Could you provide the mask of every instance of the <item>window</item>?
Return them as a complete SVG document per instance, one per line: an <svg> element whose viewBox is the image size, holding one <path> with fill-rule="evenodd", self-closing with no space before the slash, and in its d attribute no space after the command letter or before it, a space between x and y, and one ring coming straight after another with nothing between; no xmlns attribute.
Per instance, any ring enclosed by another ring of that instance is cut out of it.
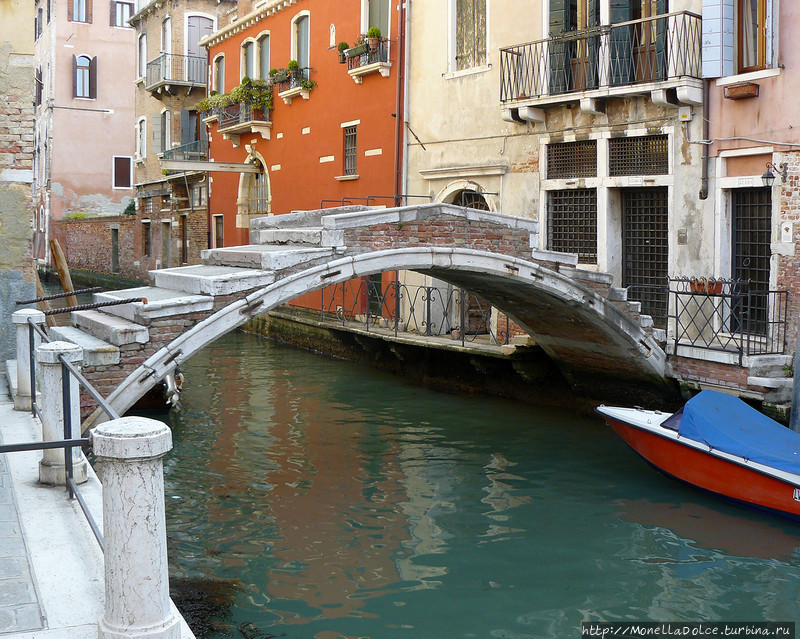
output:
<svg viewBox="0 0 800 639"><path fill-rule="evenodd" d="M111 273L119 273L120 269L119 252L119 228L111 227Z"/></svg>
<svg viewBox="0 0 800 639"><path fill-rule="evenodd" d="M187 215L183 215L179 217L180 233L181 259L181 264L188 264L188 226Z"/></svg>
<svg viewBox="0 0 800 639"><path fill-rule="evenodd" d="M592 177L597 177L597 145L595 139L575 142L555 143L547 145L547 179L562 179Z"/></svg>
<svg viewBox="0 0 800 639"><path fill-rule="evenodd" d="M162 22L161 33L161 53L171 53L172 43L171 19L168 15Z"/></svg>
<svg viewBox="0 0 800 639"><path fill-rule="evenodd" d="M138 75L141 79L146 76L147 55L146 34L140 34L138 41Z"/></svg>
<svg viewBox="0 0 800 639"><path fill-rule="evenodd" d="M595 264L597 260L597 194L595 189L572 189L548 192L547 215L548 250L577 254L579 263Z"/></svg>
<svg viewBox="0 0 800 639"><path fill-rule="evenodd" d="M141 117L138 121L136 127L136 158L140 160L144 159L146 155L146 142L147 138L146 131L146 117Z"/></svg>
<svg viewBox="0 0 800 639"><path fill-rule="evenodd" d="M293 53L293 59L297 61L301 70L307 77L308 69L310 62L309 39L310 35L309 30L310 29L309 18L308 14L301 14L293 20L293 45L292 49Z"/></svg>
<svg viewBox="0 0 800 639"><path fill-rule="evenodd" d="M75 22L80 22L91 23L92 19L92 0L68 0L68 20Z"/></svg>
<svg viewBox="0 0 800 639"><path fill-rule="evenodd" d="M129 156L113 156L113 188L131 188L132 184L132 158Z"/></svg>
<svg viewBox="0 0 800 639"><path fill-rule="evenodd" d="M363 0L364 4L362 8L362 33L366 33L370 27L378 27L383 37L388 37L390 30L390 4L389 0ZM366 18L366 24L363 24L363 18Z"/></svg>
<svg viewBox="0 0 800 639"><path fill-rule="evenodd" d="M344 175L357 175L357 126L348 126L343 128L344 136Z"/></svg>
<svg viewBox="0 0 800 639"><path fill-rule="evenodd" d="M152 115L153 133L153 152L157 154L161 154L170 148L171 142L171 114L167 109L160 113Z"/></svg>
<svg viewBox="0 0 800 639"><path fill-rule="evenodd" d="M39 106L42 102L43 88L43 79L42 72L41 68L37 68L35 76L35 96L34 100L35 106Z"/></svg>
<svg viewBox="0 0 800 639"><path fill-rule="evenodd" d="M486 0L455 0L455 70L462 70L481 66L486 64Z"/></svg>
<svg viewBox="0 0 800 639"><path fill-rule="evenodd" d="M214 59L213 68L213 81L212 83L213 89L219 93L225 93L225 60L224 55L219 55Z"/></svg>
<svg viewBox="0 0 800 639"><path fill-rule="evenodd" d="M739 0L737 20L738 27L737 31L738 41L738 72L746 72L763 69L767 66L766 61L767 29L766 30L767 0Z"/></svg>
<svg viewBox="0 0 800 639"><path fill-rule="evenodd" d="M96 83L97 75L97 57L90 58L87 56L73 56L73 97L80 98L91 98L93 99L97 97Z"/></svg>
<svg viewBox="0 0 800 639"><path fill-rule="evenodd" d="M147 257L151 256L152 249L151 242L151 225L149 221L142 221L142 252L143 256Z"/></svg>
<svg viewBox="0 0 800 639"><path fill-rule="evenodd" d="M247 76L251 79L255 77L255 42L251 40L246 42L242 46L242 52L240 70L241 68L241 77Z"/></svg>
<svg viewBox="0 0 800 639"><path fill-rule="evenodd" d="M43 9L39 7L35 20L35 39L37 39L41 36L43 28Z"/></svg>
<svg viewBox="0 0 800 639"><path fill-rule="evenodd" d="M110 25L117 27L129 27L128 21L132 16L134 12L134 6L132 2L127 2L112 0L110 8Z"/></svg>
<svg viewBox="0 0 800 639"><path fill-rule="evenodd" d="M257 40L258 46L258 56L259 78L265 80L269 78L270 62L270 39L269 35L264 35Z"/></svg>
<svg viewBox="0 0 800 639"><path fill-rule="evenodd" d="M161 223L161 268L168 268L171 264L171 222L167 221Z"/></svg>
<svg viewBox="0 0 800 639"><path fill-rule="evenodd" d="M206 189L205 185L194 185L191 190L191 207L202 207L206 206L207 202L207 196Z"/></svg>
<svg viewBox="0 0 800 639"><path fill-rule="evenodd" d="M224 248L224 228L223 215L214 215L214 248Z"/></svg>

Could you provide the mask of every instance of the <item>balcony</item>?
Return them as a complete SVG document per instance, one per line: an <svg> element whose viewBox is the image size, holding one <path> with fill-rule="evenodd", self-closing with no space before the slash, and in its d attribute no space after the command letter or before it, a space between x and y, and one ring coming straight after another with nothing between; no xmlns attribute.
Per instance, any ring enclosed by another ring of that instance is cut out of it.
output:
<svg viewBox="0 0 800 639"><path fill-rule="evenodd" d="M516 119L536 121L538 108L555 106L571 102L580 102L581 108L590 112L599 112L603 107L596 102L610 98L649 93L652 100L659 105L702 104L701 17L689 12L675 12L648 18L565 33L548 39L501 49L501 103L508 109L519 109Z"/></svg>
<svg viewBox="0 0 800 639"><path fill-rule="evenodd" d="M148 91L169 92L172 86L194 88L205 89L206 85L208 64L206 57L191 56L163 53L153 60L147 63L145 83L145 87Z"/></svg>
<svg viewBox="0 0 800 639"><path fill-rule="evenodd" d="M204 140L197 140L190 143L169 149L161 154L161 159L170 160L203 161L207 160L208 154L208 143Z"/></svg>
<svg viewBox="0 0 800 639"><path fill-rule="evenodd" d="M287 105L291 103L293 98L300 97L307 100L311 91L317 83L308 77L312 69L308 67L303 67L286 73L288 74L278 79L273 78L273 82L277 89L278 95Z"/></svg>
<svg viewBox="0 0 800 639"><path fill-rule="evenodd" d="M389 61L389 44L388 40L381 40L376 49L371 49L369 45L365 43L349 49L345 50L345 56L347 61L348 73L357 84L361 84L363 76L378 73L384 77L389 77L391 65Z"/></svg>
<svg viewBox="0 0 800 639"><path fill-rule="evenodd" d="M254 106L248 102L243 102L229 106L216 108L212 112L218 123L218 132L222 134L224 138L233 141L234 145L238 146L240 135L244 133L258 133L266 140L270 139L271 121L270 110Z"/></svg>

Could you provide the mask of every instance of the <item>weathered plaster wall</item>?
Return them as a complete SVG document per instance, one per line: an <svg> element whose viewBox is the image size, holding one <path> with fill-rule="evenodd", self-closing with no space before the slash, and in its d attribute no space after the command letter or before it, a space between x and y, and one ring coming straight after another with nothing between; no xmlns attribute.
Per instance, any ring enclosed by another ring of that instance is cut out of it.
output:
<svg viewBox="0 0 800 639"><path fill-rule="evenodd" d="M34 85L32 27L34 14L33 5L25 0L0 0L0 74L0 142L0 252L0 362L15 355L16 338L11 319L15 301L33 296L34 289L31 253L32 219L31 196L33 127L31 104L33 100L32 90Z"/></svg>

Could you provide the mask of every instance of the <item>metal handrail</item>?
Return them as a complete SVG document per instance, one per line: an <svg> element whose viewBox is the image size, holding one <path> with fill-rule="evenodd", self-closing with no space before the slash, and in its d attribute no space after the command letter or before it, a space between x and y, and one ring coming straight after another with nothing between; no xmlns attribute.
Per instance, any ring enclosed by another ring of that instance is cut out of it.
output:
<svg viewBox="0 0 800 639"><path fill-rule="evenodd" d="M501 103L552 96L560 96L610 87L620 87L684 77L700 79L702 75L701 47L702 43L701 16L686 10L559 34L545 39L500 49Z"/></svg>
<svg viewBox="0 0 800 639"><path fill-rule="evenodd" d="M332 204L340 206L344 206L349 203L357 201L364 201L368 207L371 201L381 199L392 200L395 206L401 206L404 199L408 205L408 198L415 198L426 199L432 203L434 196L429 195L399 194L392 196L382 196L372 195L365 197L349 197L345 196L338 200L328 199L324 199L320 201L320 209L325 208L324 204Z"/></svg>
<svg viewBox="0 0 800 639"><path fill-rule="evenodd" d="M44 301L48 301L58 299L75 295L92 293L102 291L103 287L92 287L83 289L47 295L28 300L19 300L14 303L17 305L25 305L38 303Z"/></svg>
<svg viewBox="0 0 800 639"><path fill-rule="evenodd" d="M161 158L167 160L202 160L207 158L208 152L208 144L206 140L195 140L195 141L165 150L161 155Z"/></svg>
<svg viewBox="0 0 800 639"><path fill-rule="evenodd" d="M322 321L333 319L343 325L363 325L368 332L378 327L391 331L396 338L401 333L412 333L426 337L447 337L460 341L463 348L467 342L475 342L480 335L487 335L493 343L501 345L510 343L510 319L506 316L503 330L493 331L491 323L491 306L484 300L464 289L454 287L412 286L404 284L397 280L386 282L361 279L355 279L343 283L332 285L321 290L321 306L320 317Z"/></svg>
<svg viewBox="0 0 800 639"><path fill-rule="evenodd" d="M72 363L68 361L63 354L58 357L62 367L62 410L64 439L59 441L41 442L33 442L18 444L0 445L0 453L64 448L65 482L69 497L77 500L86 519L101 549L105 549L103 536L75 482L72 455L72 447L91 448L92 442L91 437L72 439L71 385L73 376L111 419L119 419L119 415ZM34 322L32 318L27 318L28 325L31 398L31 413L41 421L42 416L36 398L36 372L33 347L35 343L34 337L38 334L45 343L53 342L45 331Z"/></svg>

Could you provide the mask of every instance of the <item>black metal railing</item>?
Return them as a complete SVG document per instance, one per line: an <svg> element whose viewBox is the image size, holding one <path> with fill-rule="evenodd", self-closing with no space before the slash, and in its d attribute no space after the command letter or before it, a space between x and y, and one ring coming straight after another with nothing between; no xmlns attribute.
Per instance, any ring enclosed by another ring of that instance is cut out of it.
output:
<svg viewBox="0 0 800 639"><path fill-rule="evenodd" d="M372 206L378 204L384 204L387 206L399 207L409 205L409 201L413 199L425 199L432 203L434 197L430 195L399 194L392 196L380 196L372 195L365 197L344 197L338 200L328 199L324 199L320 201L320 208L326 208L327 205L342 206L351 205L362 202L367 206Z"/></svg>
<svg viewBox="0 0 800 639"><path fill-rule="evenodd" d="M505 102L610 87L656 82L682 77L702 78L701 41L701 16L684 11L611 25L605 25L579 31L568 32L543 40L500 49L501 73L501 102Z"/></svg>
<svg viewBox="0 0 800 639"><path fill-rule="evenodd" d="M356 69L380 62L385 63L389 62L389 44L388 40L382 40L373 47L366 43L352 48L345 51L348 70Z"/></svg>
<svg viewBox="0 0 800 639"><path fill-rule="evenodd" d="M207 79L207 73L208 63L206 57L162 53L156 58L148 62L146 66L146 81L145 86L148 90L162 84L168 84L195 85L205 87Z"/></svg>
<svg viewBox="0 0 800 639"><path fill-rule="evenodd" d="M253 107L251 103L244 102L226 107L215 109L215 113L218 118L218 129L224 129L233 126L241 125L253 122L270 122L270 110L257 107Z"/></svg>
<svg viewBox="0 0 800 639"><path fill-rule="evenodd" d="M460 341L462 347L484 335L491 343L502 345L509 343L509 318L503 315L496 328L492 326L492 308L485 300L470 292L457 287L418 286L406 285L396 280L386 281L370 277L356 279L321 289L321 320L331 320L346 326L363 326L366 331L385 330L397 336L404 333L427 337L446 337Z"/></svg>
<svg viewBox="0 0 800 639"><path fill-rule="evenodd" d="M769 290L761 289L746 281L708 278L671 278L669 284L669 307L670 339L674 340L675 354L680 355L681 349L689 348L736 353L741 366L744 355L785 354L788 305L788 291Z"/></svg>
<svg viewBox="0 0 800 639"><path fill-rule="evenodd" d="M206 140L197 140L192 142L168 149L162 153L161 158L168 160L205 160L208 156L208 144Z"/></svg>
<svg viewBox="0 0 800 639"><path fill-rule="evenodd" d="M276 87L279 93L306 86L310 79L310 72L313 70L309 67L302 67L290 72L288 78L277 82L273 78L273 83Z"/></svg>

